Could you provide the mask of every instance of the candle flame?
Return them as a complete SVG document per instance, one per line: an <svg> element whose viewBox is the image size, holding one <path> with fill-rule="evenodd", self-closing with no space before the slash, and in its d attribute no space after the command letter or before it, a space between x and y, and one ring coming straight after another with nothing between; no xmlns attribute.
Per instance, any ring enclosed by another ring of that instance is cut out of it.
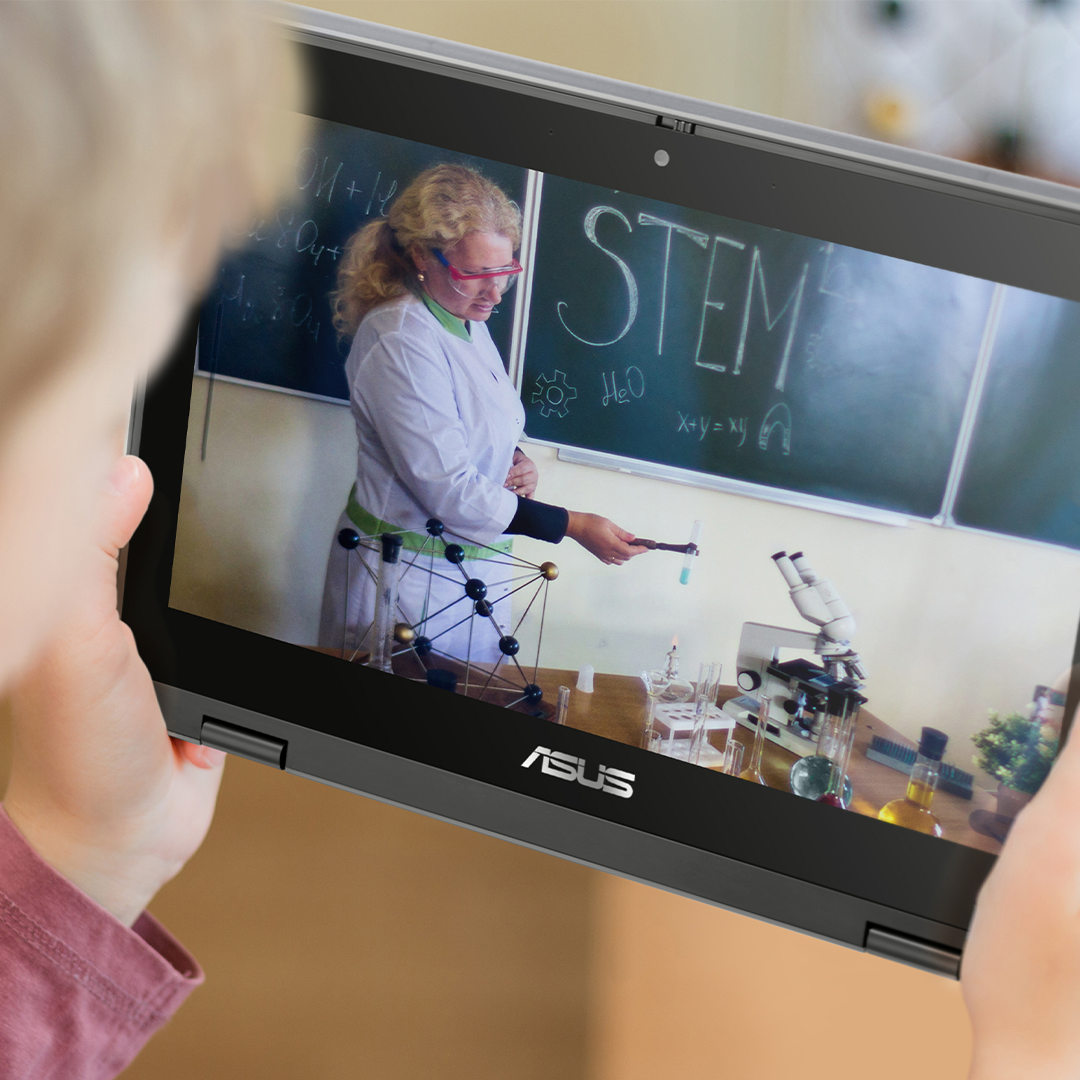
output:
<svg viewBox="0 0 1080 1080"><path fill-rule="evenodd" d="M677 634L672 637L671 648L673 649L677 648L678 644L678 636Z"/></svg>

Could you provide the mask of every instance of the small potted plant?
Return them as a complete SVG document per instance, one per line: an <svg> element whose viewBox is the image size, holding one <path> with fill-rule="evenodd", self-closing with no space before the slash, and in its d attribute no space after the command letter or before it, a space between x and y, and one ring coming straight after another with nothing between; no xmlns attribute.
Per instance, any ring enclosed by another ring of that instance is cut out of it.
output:
<svg viewBox="0 0 1080 1080"><path fill-rule="evenodd" d="M971 738L979 752L974 759L976 765L998 781L998 815L1012 819L1032 797L1046 778L1057 752L1058 738L1052 728L1040 725L1038 721L1019 713L1012 713L1005 716L991 710L989 725Z"/></svg>

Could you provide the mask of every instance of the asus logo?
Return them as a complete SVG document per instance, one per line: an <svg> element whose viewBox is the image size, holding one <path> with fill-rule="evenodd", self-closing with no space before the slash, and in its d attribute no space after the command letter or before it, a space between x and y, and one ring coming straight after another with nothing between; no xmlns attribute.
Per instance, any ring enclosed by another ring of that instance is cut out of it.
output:
<svg viewBox="0 0 1080 1080"><path fill-rule="evenodd" d="M583 759L561 752L538 746L522 764L522 768L529 769L537 760L541 760L541 770L544 774L568 781L575 781L589 788L598 789L621 798L629 798L634 794L631 782L635 780L635 774L630 773L600 764L597 776L592 779L586 777L586 763Z"/></svg>

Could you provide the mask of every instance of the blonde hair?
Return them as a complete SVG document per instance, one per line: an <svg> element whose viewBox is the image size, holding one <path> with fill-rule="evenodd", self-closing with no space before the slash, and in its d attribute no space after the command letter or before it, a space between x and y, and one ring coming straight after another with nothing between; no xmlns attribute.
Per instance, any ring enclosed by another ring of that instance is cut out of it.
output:
<svg viewBox="0 0 1080 1080"><path fill-rule="evenodd" d="M334 325L340 337L353 337L364 316L374 307L411 290L416 274L411 255L416 251L450 247L472 232L488 232L507 237L516 251L521 241L521 212L498 185L470 167L442 163L419 174L396 199L387 218L369 223L350 238L338 269L336 289L330 294Z"/></svg>
<svg viewBox="0 0 1080 1080"><path fill-rule="evenodd" d="M237 225L251 212L253 199L269 201L276 176L271 154L278 106L295 102L299 84L294 62L269 27L263 5L237 2L95 0L81 3L0 3L0 422L92 339L131 260L175 240L181 242L193 295L213 267L226 225Z"/></svg>

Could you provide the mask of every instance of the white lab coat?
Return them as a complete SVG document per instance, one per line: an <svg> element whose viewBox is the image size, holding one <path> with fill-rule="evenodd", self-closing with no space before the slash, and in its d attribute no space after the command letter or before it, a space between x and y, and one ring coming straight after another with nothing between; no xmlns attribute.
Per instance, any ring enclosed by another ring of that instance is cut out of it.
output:
<svg viewBox="0 0 1080 1080"><path fill-rule="evenodd" d="M419 298L411 295L380 305L363 318L345 365L358 441L355 499L374 518L423 535L428 518L436 517L446 525L446 541L488 544L499 540L517 510L517 497L503 486L524 426L524 410L484 323L470 323L472 342L457 338L444 328ZM426 554L400 576L398 618L411 624L457 600L443 615L422 627L438 650L463 660L470 654L473 662L492 663L499 659L498 633L490 620L473 618L448 633L444 631L469 613L472 602L464 598L464 575L443 558L433 565L439 577L420 571L432 564ZM356 527L344 512L336 528L327 567L319 644L349 650L370 648L369 627L373 619L378 555L360 550L349 554L336 541L338 530ZM486 581L501 634L511 630L510 600L503 600L521 571L505 564L505 557L492 556L493 561L465 563L466 576ZM413 552L402 550L402 570L413 561ZM441 554L442 542L431 546Z"/></svg>

